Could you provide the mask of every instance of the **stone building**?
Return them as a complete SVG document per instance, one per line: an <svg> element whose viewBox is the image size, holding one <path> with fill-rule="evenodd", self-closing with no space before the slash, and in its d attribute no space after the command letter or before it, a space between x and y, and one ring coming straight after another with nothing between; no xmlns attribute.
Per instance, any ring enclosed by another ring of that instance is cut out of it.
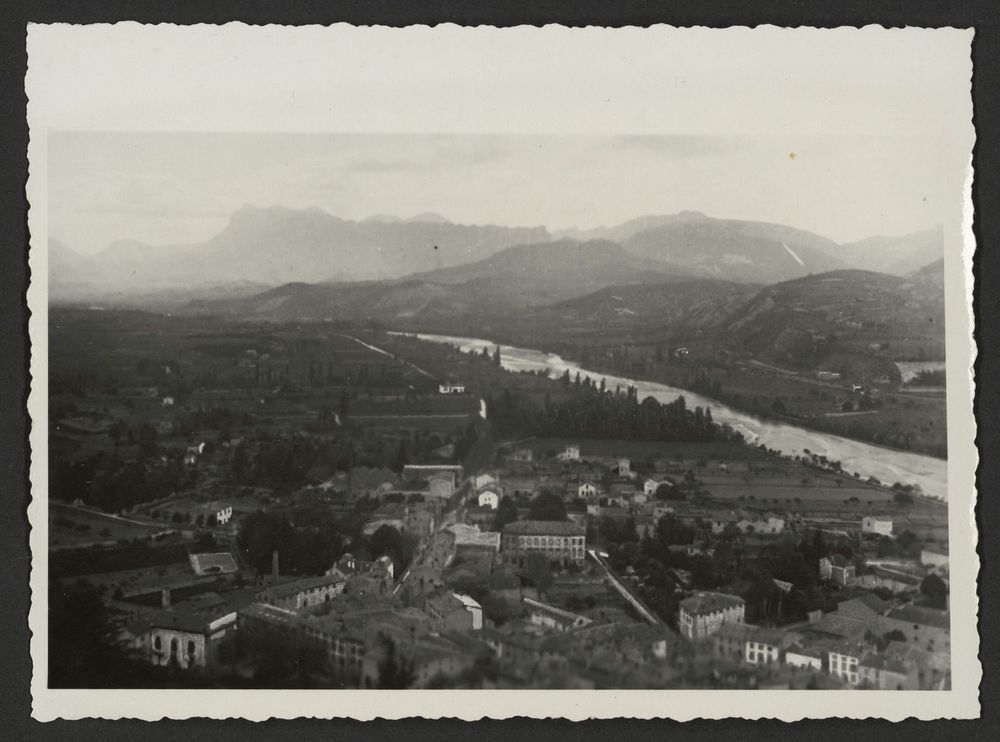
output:
<svg viewBox="0 0 1000 742"><path fill-rule="evenodd" d="M505 526L501 536L501 552L506 561L522 566L526 557L533 553L541 554L553 562L559 562L563 564L582 563L585 557L586 528L581 524L568 521L536 521L526 520L511 523Z"/></svg>
<svg viewBox="0 0 1000 742"><path fill-rule="evenodd" d="M724 624L735 623L740 624L744 623L745 603L743 599L733 595L713 592L698 592L680 603L678 627L681 634L692 641L696 641L712 635Z"/></svg>

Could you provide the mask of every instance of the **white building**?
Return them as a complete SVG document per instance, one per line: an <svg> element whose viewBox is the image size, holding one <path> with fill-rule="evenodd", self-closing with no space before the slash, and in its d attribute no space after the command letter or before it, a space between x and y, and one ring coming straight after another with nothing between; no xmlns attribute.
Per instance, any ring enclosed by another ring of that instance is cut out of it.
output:
<svg viewBox="0 0 1000 742"><path fill-rule="evenodd" d="M787 649L785 655L785 664L793 667L818 671L822 670L822 658L819 652L797 646Z"/></svg>
<svg viewBox="0 0 1000 742"><path fill-rule="evenodd" d="M483 627L483 610L481 605L469 595L461 593L454 593L454 597L461 603L467 612L471 614L472 618L472 630L481 630Z"/></svg>
<svg viewBox="0 0 1000 742"><path fill-rule="evenodd" d="M213 618L206 618L187 611L159 611L149 621L149 633L143 638L143 642L149 649L149 656L151 663L159 665L168 665L173 664L183 669L206 666L210 646L226 635L228 630L235 627L237 616L235 612L228 612Z"/></svg>
<svg viewBox="0 0 1000 742"><path fill-rule="evenodd" d="M590 499L597 496L597 487L592 483L586 482L579 485L577 492L578 497L584 499Z"/></svg>
<svg viewBox="0 0 1000 742"><path fill-rule="evenodd" d="M844 643L836 648L827 652L828 664L828 672L851 685L857 686L860 682L859 663L865 649Z"/></svg>
<svg viewBox="0 0 1000 742"><path fill-rule="evenodd" d="M580 461L580 446L573 444L567 446L564 450L557 455L557 459L560 461Z"/></svg>
<svg viewBox="0 0 1000 742"><path fill-rule="evenodd" d="M777 663L780 658L783 632L756 628L751 631L745 643L745 660L750 664L764 665Z"/></svg>
<svg viewBox="0 0 1000 742"><path fill-rule="evenodd" d="M646 479L643 486L643 492L647 497L651 497L655 495L659 487L664 482L660 482L653 479Z"/></svg>
<svg viewBox="0 0 1000 742"><path fill-rule="evenodd" d="M927 547L921 550L920 560L922 565L932 568L947 568L949 564L949 555L947 550L942 550L932 547Z"/></svg>
<svg viewBox="0 0 1000 742"><path fill-rule="evenodd" d="M223 525L229 523L233 514L233 508L230 504L229 506L220 507L220 508L216 510L215 515L217 524Z"/></svg>
<svg viewBox="0 0 1000 742"><path fill-rule="evenodd" d="M167 396L162 399L162 407L172 407L174 404L174 398L170 396Z"/></svg>
<svg viewBox="0 0 1000 742"><path fill-rule="evenodd" d="M438 385L440 394L465 394L465 388L463 384L442 383Z"/></svg>
<svg viewBox="0 0 1000 742"><path fill-rule="evenodd" d="M892 536L893 524L891 519L883 516L865 516L862 521L862 533L876 534L884 536Z"/></svg>
<svg viewBox="0 0 1000 742"><path fill-rule="evenodd" d="M498 508L499 500L499 495L494 491L490 489L486 489L478 495L478 503L479 507L488 507L494 510Z"/></svg>

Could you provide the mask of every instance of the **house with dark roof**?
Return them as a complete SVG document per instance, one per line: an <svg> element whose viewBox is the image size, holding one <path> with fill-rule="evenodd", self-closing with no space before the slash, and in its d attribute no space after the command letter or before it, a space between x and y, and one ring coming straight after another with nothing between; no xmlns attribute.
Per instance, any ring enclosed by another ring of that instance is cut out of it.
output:
<svg viewBox="0 0 1000 742"><path fill-rule="evenodd" d="M892 608L892 604L888 603L873 593L866 592L858 596L838 603L837 613L842 616L866 620L885 615Z"/></svg>
<svg viewBox="0 0 1000 742"><path fill-rule="evenodd" d="M870 652L864 656L859 664L859 673L861 681L861 686L867 689L890 690L919 690L919 685L915 663L907 662L896 654Z"/></svg>
<svg viewBox="0 0 1000 742"><path fill-rule="evenodd" d="M424 610L434 623L437 632L450 631L480 631L483 627L483 615L482 606L468 595L447 590L437 591L428 596L425 601Z"/></svg>
<svg viewBox="0 0 1000 742"><path fill-rule="evenodd" d="M928 651L950 651L950 613L914 604L890 610L881 620L886 633L895 630L902 632L908 642Z"/></svg>
<svg viewBox="0 0 1000 742"><path fill-rule="evenodd" d="M717 657L739 662L744 660L746 653L746 646L747 638L755 627L749 624L737 623L727 623L720 626L711 636L713 650Z"/></svg>

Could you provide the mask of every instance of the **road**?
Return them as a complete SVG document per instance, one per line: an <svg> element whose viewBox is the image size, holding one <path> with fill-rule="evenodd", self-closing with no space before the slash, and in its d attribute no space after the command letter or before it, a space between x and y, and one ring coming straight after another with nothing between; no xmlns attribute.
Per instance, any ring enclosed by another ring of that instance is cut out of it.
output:
<svg viewBox="0 0 1000 742"><path fill-rule="evenodd" d="M454 414L438 414L428 413L426 414L378 414L374 415L358 414L351 414L349 417L357 420L378 419L466 419L470 417L470 413Z"/></svg>
<svg viewBox="0 0 1000 742"><path fill-rule="evenodd" d="M650 610L624 586L613 572L605 560L594 549L587 549L588 556L603 569L611 585L640 615L645 620L652 625L657 626L661 626L665 623Z"/></svg>
<svg viewBox="0 0 1000 742"><path fill-rule="evenodd" d="M102 518L118 522L145 528L155 528L166 529L170 526L153 520L138 520L111 513L107 513L77 506L68 503L52 502L51 507L59 509L63 509L82 514L94 517Z"/></svg>
<svg viewBox="0 0 1000 742"><path fill-rule="evenodd" d="M395 360L402 362L414 369L418 373L428 378L437 380L436 377L423 369L410 362L400 358L385 350L369 344L353 336L342 334L340 336L354 341L366 348Z"/></svg>
<svg viewBox="0 0 1000 742"><path fill-rule="evenodd" d="M443 537L443 532L449 527L457 522L461 522L463 515L464 501L468 491L468 484L463 484L456 492L449 504L449 508L442 512L440 522L434 532L429 535L426 539L422 539L409 567L399 579L393 589L393 595L397 595L415 567L422 566L424 560L428 555L428 551L433 552L437 540ZM439 566L443 568L448 565L444 564L438 565L434 563L430 566Z"/></svg>

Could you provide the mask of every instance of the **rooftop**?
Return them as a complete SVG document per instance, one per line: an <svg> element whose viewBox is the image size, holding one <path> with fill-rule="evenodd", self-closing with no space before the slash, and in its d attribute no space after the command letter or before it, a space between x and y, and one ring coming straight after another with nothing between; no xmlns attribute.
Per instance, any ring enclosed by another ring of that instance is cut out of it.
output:
<svg viewBox="0 0 1000 742"><path fill-rule="evenodd" d="M946 612L914 605L909 605L889 611L887 618L914 624L933 627L950 631L950 615Z"/></svg>
<svg viewBox="0 0 1000 742"><path fill-rule="evenodd" d="M680 602L680 607L692 615L700 615L709 614L744 605L744 600L736 596L722 593L710 592L699 592Z"/></svg>
<svg viewBox="0 0 1000 742"><path fill-rule="evenodd" d="M230 553L226 552L221 552L217 553L189 554L189 560L192 570L196 575L201 576L208 574L230 574L238 571L238 567L234 559Z"/></svg>
<svg viewBox="0 0 1000 742"><path fill-rule="evenodd" d="M888 611L891 605L872 593L866 593L857 597L844 601L838 602L838 612L843 607L858 607L862 606L876 614L883 615Z"/></svg>
<svg viewBox="0 0 1000 742"><path fill-rule="evenodd" d="M546 521L524 520L514 522L506 525L503 530L503 534L520 535L542 535L583 536L586 532L585 526L569 521Z"/></svg>
<svg viewBox="0 0 1000 742"><path fill-rule="evenodd" d="M325 575L323 576L311 577L281 584L266 588L259 593L266 594L270 597L286 597L295 595L301 592L328 585L335 584L343 579L338 575L329 576Z"/></svg>

